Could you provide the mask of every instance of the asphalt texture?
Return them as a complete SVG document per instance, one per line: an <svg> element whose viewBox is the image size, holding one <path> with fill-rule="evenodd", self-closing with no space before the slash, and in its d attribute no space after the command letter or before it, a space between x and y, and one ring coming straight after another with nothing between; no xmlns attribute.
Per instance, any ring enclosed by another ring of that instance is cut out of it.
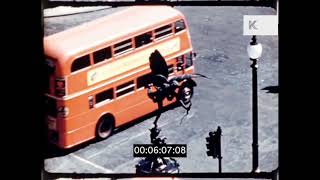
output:
<svg viewBox="0 0 320 180"><path fill-rule="evenodd" d="M167 137L167 143L176 143L187 144L188 148L187 158L175 158L180 165L181 172L218 172L218 161L206 155L206 142L205 137L219 126L222 128L222 172L250 172L252 167L252 77L249 59L246 50L251 38L250 36L243 36L243 15L275 15L276 11L272 8L258 7L175 7L185 15L189 26L193 47L198 56L195 65L196 72L206 75L211 79L200 78L196 79L198 85L195 89L192 108L187 116L183 118L186 112L182 107L174 107L164 112L158 122L162 135ZM149 130L153 125L154 116L149 116L118 130L109 138L103 141L91 141L67 152L62 152L53 148L48 151L44 162L46 171L50 172L77 173L134 173L136 165L141 158L134 158L132 154L133 144L144 144L149 143ZM261 171L272 171L278 167L278 36L258 36L257 40L264 46L262 56L258 62L259 66L258 73L259 130L259 166ZM125 8L121 7L74 15L58 17L44 18L45 36L52 34L109 14Z"/></svg>

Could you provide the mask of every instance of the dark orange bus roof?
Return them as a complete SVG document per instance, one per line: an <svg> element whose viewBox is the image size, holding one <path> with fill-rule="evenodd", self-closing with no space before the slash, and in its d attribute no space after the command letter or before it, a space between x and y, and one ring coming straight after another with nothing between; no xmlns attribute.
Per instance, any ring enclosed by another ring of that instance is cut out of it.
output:
<svg viewBox="0 0 320 180"><path fill-rule="evenodd" d="M95 48L103 47L115 43L140 32L146 31L151 28L155 28L176 19L183 17L182 13L169 6L154 6L134 6L107 16L98 19L52 35L48 36L44 38L44 49L47 56L57 59L61 61L67 60L71 57L79 55L84 55L98 49Z"/></svg>

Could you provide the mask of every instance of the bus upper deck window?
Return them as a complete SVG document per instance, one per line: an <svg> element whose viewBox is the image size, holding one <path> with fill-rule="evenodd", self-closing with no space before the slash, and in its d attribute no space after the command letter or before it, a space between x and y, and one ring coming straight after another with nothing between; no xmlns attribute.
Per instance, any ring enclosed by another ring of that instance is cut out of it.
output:
<svg viewBox="0 0 320 180"><path fill-rule="evenodd" d="M54 73L55 69L55 65L53 61L48 59L45 60L45 61L47 69L47 73L50 75Z"/></svg>
<svg viewBox="0 0 320 180"><path fill-rule="evenodd" d="M172 29L171 26L172 28L171 24L167 25L166 25L156 29L155 32L155 36L156 40L158 38L164 37L172 33Z"/></svg>
<svg viewBox="0 0 320 180"><path fill-rule="evenodd" d="M90 59L89 55L85 55L85 56L80 57L74 60L71 67L71 72L73 72L84 68L90 66Z"/></svg>
<svg viewBox="0 0 320 180"><path fill-rule="evenodd" d="M146 32L148 33L145 33L141 35L135 37L136 48L140 47L151 42L152 42L152 33L150 32Z"/></svg>
<svg viewBox="0 0 320 180"><path fill-rule="evenodd" d="M127 52L127 51L132 49L132 40L130 39L128 39L126 40L116 44L114 47L114 51L116 55L126 52Z"/></svg>
<svg viewBox="0 0 320 180"><path fill-rule="evenodd" d="M186 28L185 24L183 20L179 20L175 22L175 31L176 33L180 31L185 29Z"/></svg>
<svg viewBox="0 0 320 180"><path fill-rule="evenodd" d="M45 59L46 77L47 79L46 80L45 89L46 93L50 93L49 94L53 93L53 89L52 88L54 79L55 75L54 77L56 67L55 63L49 58L47 58Z"/></svg>
<svg viewBox="0 0 320 180"><path fill-rule="evenodd" d="M94 52L93 55L94 60L94 64L101 62L112 57L111 50L111 48L109 47L102 49Z"/></svg>

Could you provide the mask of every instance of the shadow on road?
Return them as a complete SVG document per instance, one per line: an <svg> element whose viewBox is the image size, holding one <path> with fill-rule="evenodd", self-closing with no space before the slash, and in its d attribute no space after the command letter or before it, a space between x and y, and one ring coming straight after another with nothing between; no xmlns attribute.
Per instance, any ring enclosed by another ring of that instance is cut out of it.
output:
<svg viewBox="0 0 320 180"><path fill-rule="evenodd" d="M268 86L260 90L267 90L266 94L267 93L279 93L279 86Z"/></svg>
<svg viewBox="0 0 320 180"><path fill-rule="evenodd" d="M93 139L78 145L69 149L61 149L53 145L49 144L46 145L44 155L44 159L57 157L64 156L65 156L76 151L84 148L91 144L93 144L99 142L99 140L98 140L94 139ZM122 131L127 129L144 121L145 120L156 116L156 111L155 111L148 114L134 120L126 124L125 124L114 130L113 134L110 137ZM165 107L164 108L163 110L164 112L175 108L179 106L179 103L175 102L175 103L169 105ZM103 141L104 140L100 140L101 141Z"/></svg>

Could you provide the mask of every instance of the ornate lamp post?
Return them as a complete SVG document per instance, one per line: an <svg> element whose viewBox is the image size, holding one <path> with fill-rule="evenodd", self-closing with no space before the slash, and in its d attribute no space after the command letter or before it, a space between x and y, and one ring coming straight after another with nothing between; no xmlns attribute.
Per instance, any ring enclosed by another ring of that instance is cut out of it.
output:
<svg viewBox="0 0 320 180"><path fill-rule="evenodd" d="M248 56L249 56L252 63L250 67L252 68L252 117L253 131L252 135L253 139L252 148L252 172L256 172L256 173L260 172L259 167L259 163L258 154L259 156L258 149L258 105L257 84L257 72L258 66L257 62L260 57L261 57L262 51L262 45L256 41L256 37L255 34L252 38L252 40L248 46L247 49Z"/></svg>

